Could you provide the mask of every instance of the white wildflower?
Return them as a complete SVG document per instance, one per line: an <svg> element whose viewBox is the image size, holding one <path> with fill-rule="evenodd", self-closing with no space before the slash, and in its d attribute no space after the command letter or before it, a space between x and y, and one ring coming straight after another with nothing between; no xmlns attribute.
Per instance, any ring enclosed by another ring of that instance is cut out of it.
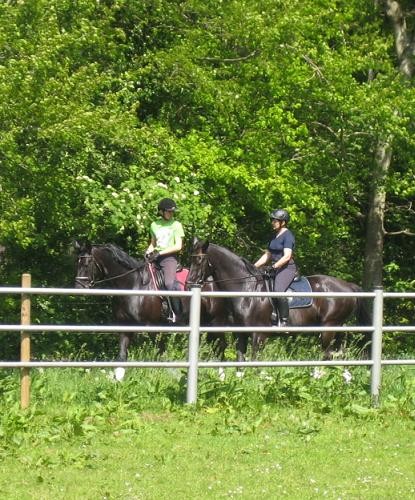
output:
<svg viewBox="0 0 415 500"><path fill-rule="evenodd" d="M175 178L174 176L174 180L178 183L180 183L180 178L176 176Z"/></svg>
<svg viewBox="0 0 415 500"><path fill-rule="evenodd" d="M312 376L313 378L318 379L322 378L325 374L325 372L323 368L315 367L313 371Z"/></svg>
<svg viewBox="0 0 415 500"><path fill-rule="evenodd" d="M157 186L167 189L168 188L167 185L160 182L156 184L158 185Z"/></svg>
<svg viewBox="0 0 415 500"><path fill-rule="evenodd" d="M197 196L201 193L197 190L194 190L193 194L196 196Z"/></svg>
<svg viewBox="0 0 415 500"><path fill-rule="evenodd" d="M345 369L342 374L346 384L348 384L350 383L352 379L352 374L348 371L350 370Z"/></svg>
<svg viewBox="0 0 415 500"><path fill-rule="evenodd" d="M111 193L114 198L118 198L119 194L114 191Z"/></svg>

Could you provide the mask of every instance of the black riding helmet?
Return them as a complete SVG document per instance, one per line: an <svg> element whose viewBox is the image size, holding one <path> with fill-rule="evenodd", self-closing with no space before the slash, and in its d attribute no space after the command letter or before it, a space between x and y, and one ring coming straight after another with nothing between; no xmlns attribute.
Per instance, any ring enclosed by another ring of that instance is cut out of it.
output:
<svg viewBox="0 0 415 500"><path fill-rule="evenodd" d="M284 221L287 223L289 222L290 218L289 214L286 210L282 209L275 209L277 210L273 210L270 214L270 219L273 220L277 220Z"/></svg>
<svg viewBox="0 0 415 500"><path fill-rule="evenodd" d="M158 210L160 211L164 211L168 210L175 211L177 207L175 201L169 198L164 198L159 202L158 206Z"/></svg>

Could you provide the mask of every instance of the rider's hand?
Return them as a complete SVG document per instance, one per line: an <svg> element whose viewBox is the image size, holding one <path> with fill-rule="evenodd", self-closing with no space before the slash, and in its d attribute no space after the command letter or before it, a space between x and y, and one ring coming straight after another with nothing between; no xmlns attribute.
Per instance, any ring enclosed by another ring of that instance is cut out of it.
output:
<svg viewBox="0 0 415 500"><path fill-rule="evenodd" d="M146 256L146 260L149 262L153 262L157 260L160 256L160 253L156 251L152 251L154 252L147 253Z"/></svg>

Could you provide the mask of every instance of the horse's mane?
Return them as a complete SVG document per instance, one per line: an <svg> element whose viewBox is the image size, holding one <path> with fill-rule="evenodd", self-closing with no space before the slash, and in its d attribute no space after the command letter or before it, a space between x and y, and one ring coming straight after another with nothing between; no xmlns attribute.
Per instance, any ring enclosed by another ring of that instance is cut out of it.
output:
<svg viewBox="0 0 415 500"><path fill-rule="evenodd" d="M261 271L254 266L249 260L236 254L232 251L225 247L214 244L211 245L218 247L216 248L223 250L241 261L245 267L248 273L255 276L260 276L262 275Z"/></svg>
<svg viewBox="0 0 415 500"><path fill-rule="evenodd" d="M262 275L261 271L252 264L249 260L244 257L240 257L240 258L244 264L248 272L254 275Z"/></svg>
<svg viewBox="0 0 415 500"><path fill-rule="evenodd" d="M145 265L144 260L139 261L126 253L126 252L116 245L111 243L100 245L95 245L96 247L100 247L110 252L116 262L129 269L141 268Z"/></svg>

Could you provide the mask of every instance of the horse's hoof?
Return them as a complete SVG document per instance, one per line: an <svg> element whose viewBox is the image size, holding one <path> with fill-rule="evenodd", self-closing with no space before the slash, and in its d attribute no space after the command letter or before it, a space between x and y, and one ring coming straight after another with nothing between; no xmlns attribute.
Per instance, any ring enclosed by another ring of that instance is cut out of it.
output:
<svg viewBox="0 0 415 500"><path fill-rule="evenodd" d="M125 368L121 367L117 367L115 370L115 379L118 381L122 381L125 375Z"/></svg>

